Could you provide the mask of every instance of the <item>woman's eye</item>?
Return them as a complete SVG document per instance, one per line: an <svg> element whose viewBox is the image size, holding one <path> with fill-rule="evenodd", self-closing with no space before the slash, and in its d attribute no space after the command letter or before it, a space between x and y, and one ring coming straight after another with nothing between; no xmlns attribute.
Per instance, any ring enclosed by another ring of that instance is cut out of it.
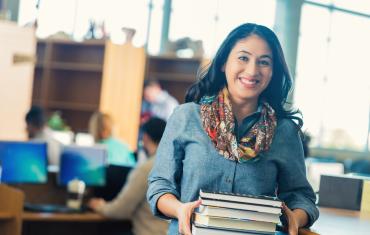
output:
<svg viewBox="0 0 370 235"><path fill-rule="evenodd" d="M241 56L240 55L239 60L245 61L248 61L248 57L246 56Z"/></svg>
<svg viewBox="0 0 370 235"><path fill-rule="evenodd" d="M259 64L263 66L270 66L270 62L266 60L262 60L258 62L260 63Z"/></svg>

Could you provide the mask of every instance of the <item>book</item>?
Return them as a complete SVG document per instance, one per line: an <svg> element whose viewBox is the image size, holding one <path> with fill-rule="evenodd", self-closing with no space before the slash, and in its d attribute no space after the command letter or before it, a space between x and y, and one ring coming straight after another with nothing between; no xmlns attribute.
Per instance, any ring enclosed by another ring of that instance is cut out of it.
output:
<svg viewBox="0 0 370 235"><path fill-rule="evenodd" d="M201 190L200 191L200 197L203 199L210 199L226 201L241 202L252 204L264 205L268 206L277 207L282 207L282 201L277 198L278 197L264 196L257 196L253 195L239 194L223 192L209 192Z"/></svg>
<svg viewBox="0 0 370 235"><path fill-rule="evenodd" d="M266 234L277 235L281 235L285 234L281 232L269 233L262 233L256 232L258 233L248 232L232 231L230 230L218 229L206 227L197 226L194 224L192 224L192 235L259 235Z"/></svg>
<svg viewBox="0 0 370 235"><path fill-rule="evenodd" d="M193 222L196 226L227 230L237 231L241 232L264 233L269 233L274 234L276 229L276 223L248 220L235 219L219 217L215 217L204 215L198 213L194 213L194 220Z"/></svg>
<svg viewBox="0 0 370 235"><path fill-rule="evenodd" d="M280 214L276 214L259 212L243 210L227 208L209 206L202 205L198 208L198 212L203 215L218 217L225 217L237 219L248 219L258 221L262 221L275 223L279 223L280 221Z"/></svg>
<svg viewBox="0 0 370 235"><path fill-rule="evenodd" d="M319 206L345 209L354 210L360 210L361 205L362 189L364 177L349 175L322 175L321 177L319 191Z"/></svg>
<svg viewBox="0 0 370 235"><path fill-rule="evenodd" d="M281 214L281 208L279 207L275 207L267 206L252 204L236 202L225 201L210 199L202 199L202 205L210 206L227 208L252 211L267 213L276 214Z"/></svg>

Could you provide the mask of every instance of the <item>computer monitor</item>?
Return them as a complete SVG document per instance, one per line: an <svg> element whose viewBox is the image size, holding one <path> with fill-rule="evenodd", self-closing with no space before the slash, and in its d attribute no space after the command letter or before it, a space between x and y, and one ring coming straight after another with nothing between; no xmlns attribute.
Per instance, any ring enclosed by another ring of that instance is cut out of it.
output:
<svg viewBox="0 0 370 235"><path fill-rule="evenodd" d="M104 186L106 182L106 164L107 152L105 148L98 146L89 147L72 145L70 146L65 146L62 151L60 162L59 173L58 181L60 185L64 186L68 184L68 182L74 179L78 179L84 181L87 186Z"/></svg>
<svg viewBox="0 0 370 235"><path fill-rule="evenodd" d="M1 182L11 184L34 183L47 183L47 144L43 142L32 142L10 141L0 141L0 159L2 168L1 175Z"/></svg>

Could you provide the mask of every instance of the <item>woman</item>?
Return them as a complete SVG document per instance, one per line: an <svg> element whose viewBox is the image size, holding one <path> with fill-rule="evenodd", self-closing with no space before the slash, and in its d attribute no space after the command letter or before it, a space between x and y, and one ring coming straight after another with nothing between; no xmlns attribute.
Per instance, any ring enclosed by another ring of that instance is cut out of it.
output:
<svg viewBox="0 0 370 235"><path fill-rule="evenodd" d="M263 26L254 24L243 24L232 31L223 42L210 65L201 75L201 79L190 88L186 96L187 103L178 107L169 120L157 153L156 163L149 177L149 187L147 196L154 214L160 216L172 219L168 234L191 234L190 218L194 209L200 205L199 190L228 192L257 195L276 195L287 204L283 208L287 216L290 234L297 234L299 227L310 226L318 217L318 211L315 205L315 194L306 179L302 143L300 137L301 118L293 116L297 113L284 108L289 91L292 85L289 73L280 44L275 34L269 29ZM298 121L298 126L294 121Z"/></svg>
<svg viewBox="0 0 370 235"><path fill-rule="evenodd" d="M107 162L112 165L117 165L133 167L136 165L136 161L134 155L126 143L123 142L113 136L113 121L110 115L98 111L94 112L90 119L89 124L89 129L90 133L94 138L95 142L105 145L108 153L108 157Z"/></svg>

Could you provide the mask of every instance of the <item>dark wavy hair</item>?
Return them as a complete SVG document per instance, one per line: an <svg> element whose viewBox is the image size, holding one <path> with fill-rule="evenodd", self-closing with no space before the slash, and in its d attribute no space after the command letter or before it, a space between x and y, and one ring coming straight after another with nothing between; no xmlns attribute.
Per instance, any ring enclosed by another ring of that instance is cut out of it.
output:
<svg viewBox="0 0 370 235"><path fill-rule="evenodd" d="M257 35L267 42L272 52L273 58L273 72L271 80L268 86L261 94L259 98L264 100L270 104L275 111L278 118L288 118L296 120L301 128L303 121L297 114L301 113L296 110L290 110L285 107L288 104L287 99L289 93L292 86L292 81L279 40L273 31L266 27L261 25L251 23L247 23L239 26L230 32L219 48L214 58L209 65L201 68L197 76L198 81L191 86L187 91L185 98L185 102L192 102L199 103L200 99L205 95L210 96L218 94L220 90L227 85L225 74L222 70L222 68L226 62L230 52L237 42L251 35Z"/></svg>

